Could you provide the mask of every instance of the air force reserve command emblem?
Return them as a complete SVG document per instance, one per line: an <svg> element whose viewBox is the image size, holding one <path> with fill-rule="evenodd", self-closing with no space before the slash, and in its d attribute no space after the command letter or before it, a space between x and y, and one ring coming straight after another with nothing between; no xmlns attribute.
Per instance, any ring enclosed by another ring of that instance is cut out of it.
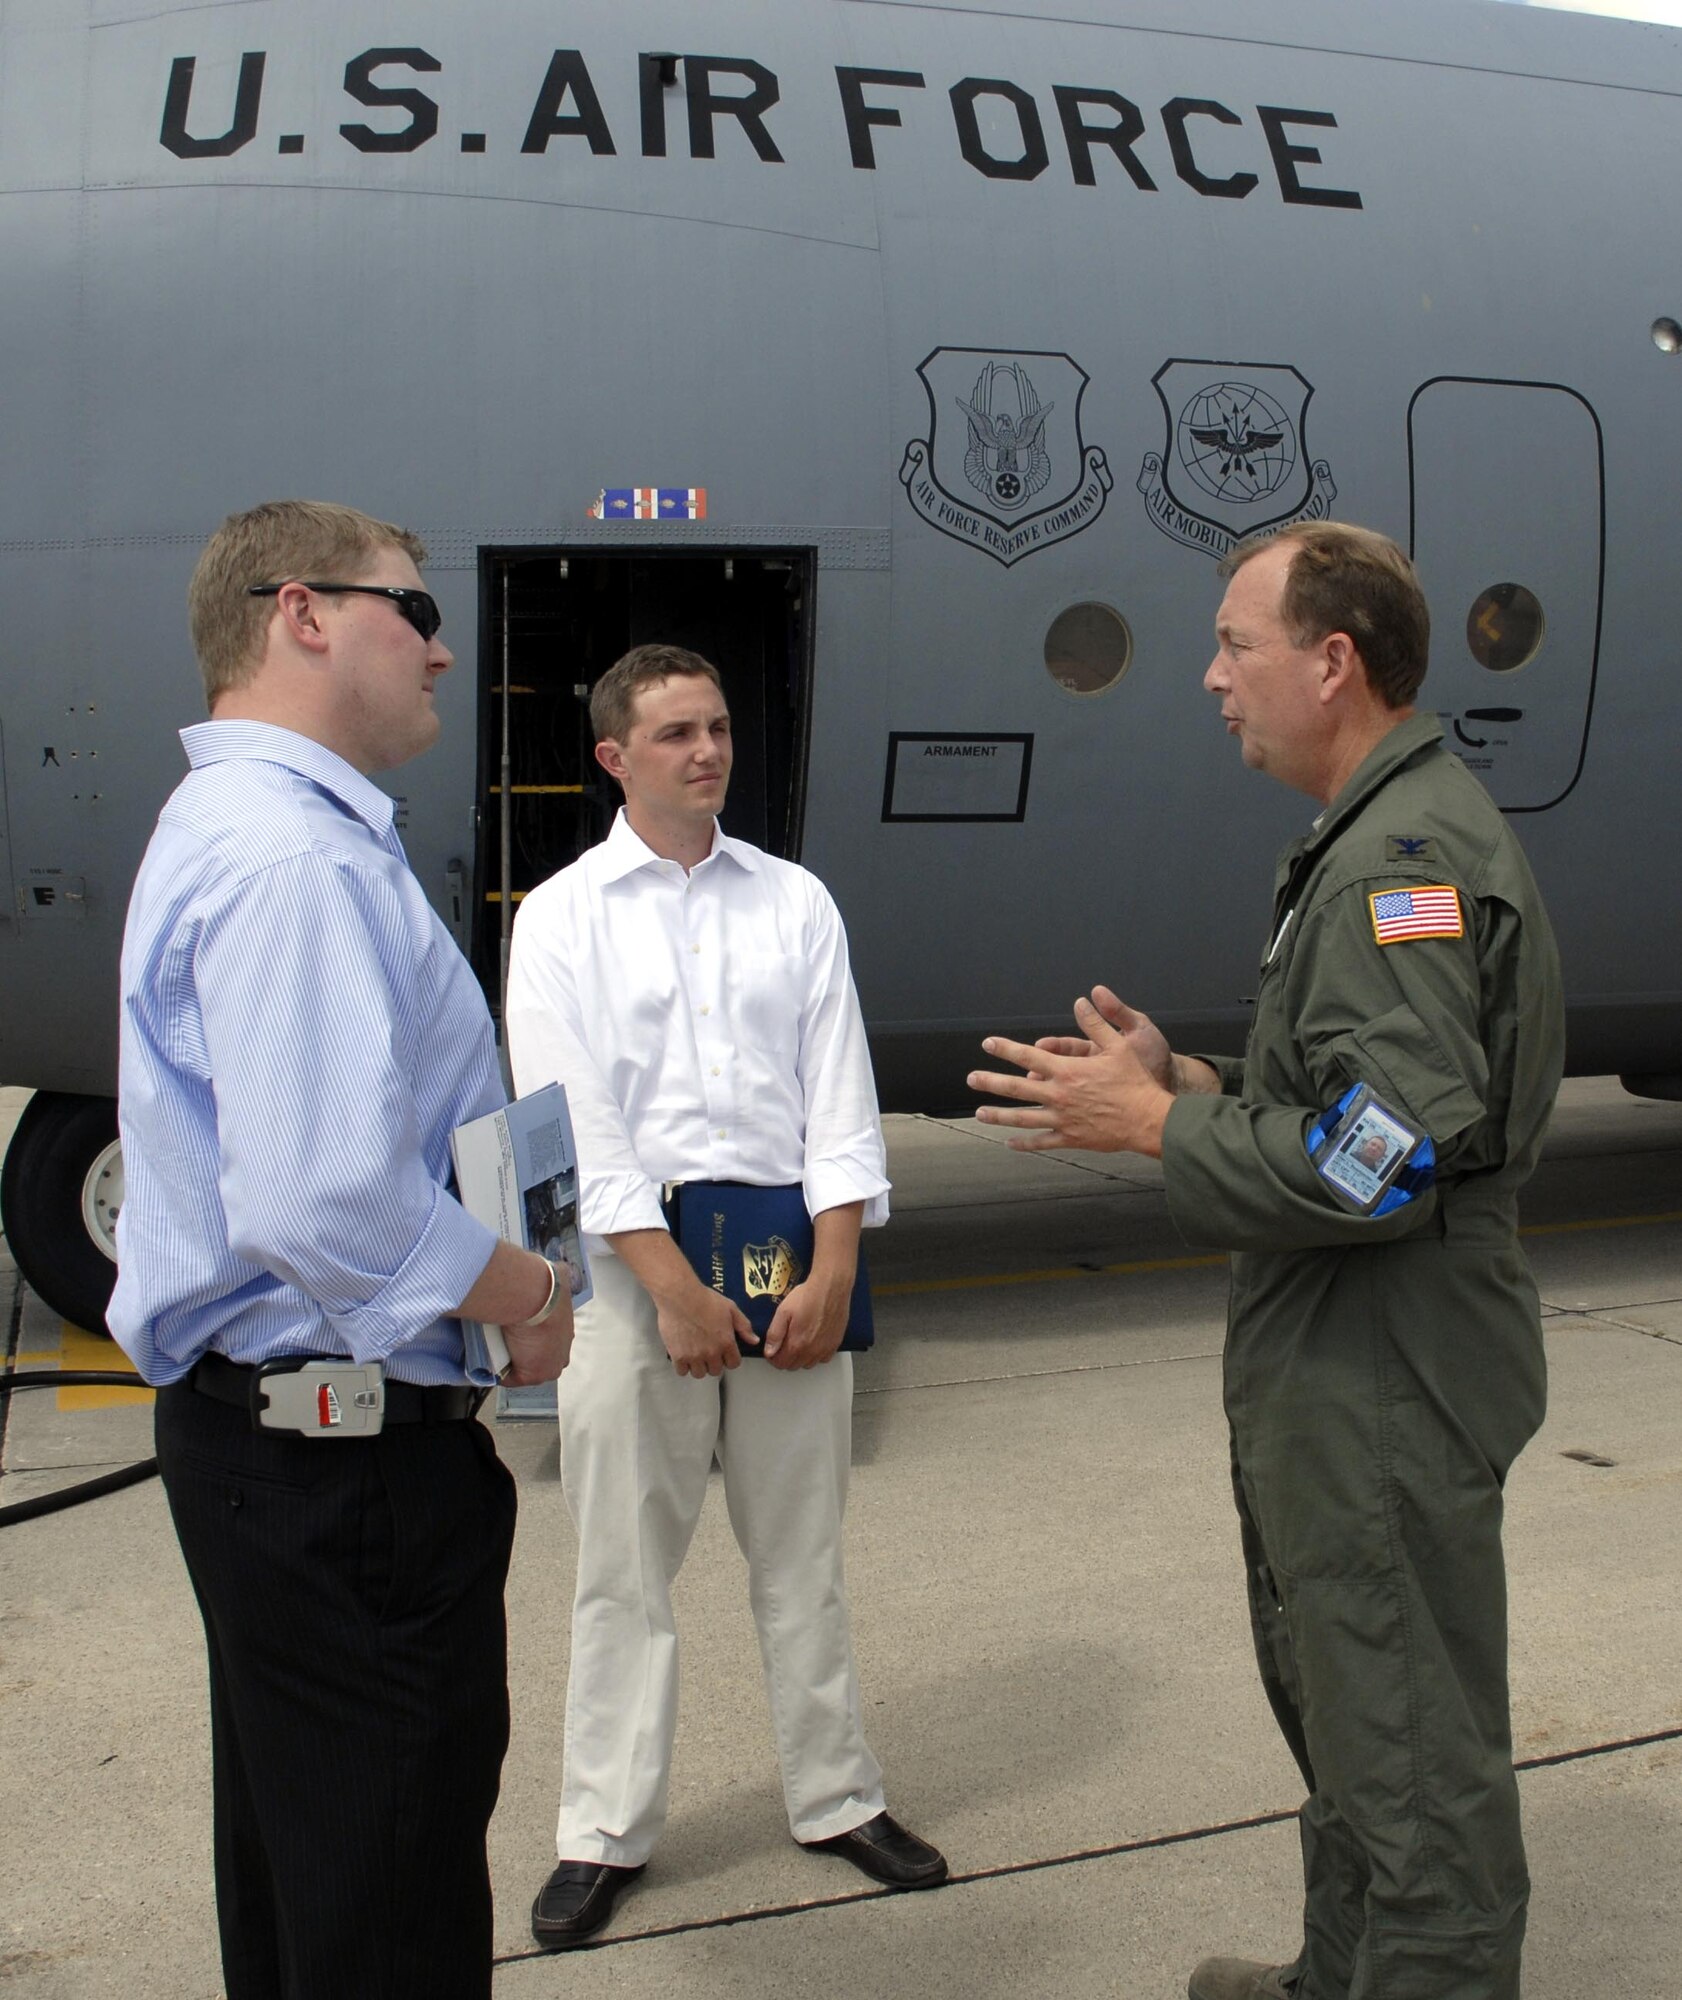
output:
<svg viewBox="0 0 1682 2000"><path fill-rule="evenodd" d="M1103 450L1086 446L1080 431L1080 404L1089 378L1067 355L939 347L917 369L929 401L929 434L907 444L899 474L913 508L931 526L994 557L1005 566L1082 530L1098 518L1113 481Z"/></svg>
<svg viewBox="0 0 1682 2000"><path fill-rule="evenodd" d="M1137 483L1153 523L1169 537L1219 559L1248 534L1300 519L1325 519L1337 492L1326 460L1308 461L1304 417L1314 390L1293 366L1170 359L1152 378L1167 422L1165 451L1146 453Z"/></svg>

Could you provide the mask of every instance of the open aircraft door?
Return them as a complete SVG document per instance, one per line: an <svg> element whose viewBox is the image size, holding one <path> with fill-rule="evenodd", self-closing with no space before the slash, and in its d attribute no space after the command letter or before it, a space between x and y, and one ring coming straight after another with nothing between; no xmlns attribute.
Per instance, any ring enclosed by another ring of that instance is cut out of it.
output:
<svg viewBox="0 0 1682 2000"><path fill-rule="evenodd" d="M593 683L630 647L659 641L697 651L718 666L732 717L735 756L724 830L790 860L799 856L807 751L815 552L803 548L703 547L488 549L481 553L480 772L471 958L494 1008L500 1006L504 897L510 913L533 887L605 837L619 802L618 790L595 763L587 700Z"/></svg>
<svg viewBox="0 0 1682 2000"><path fill-rule="evenodd" d="M1411 550L1433 610L1433 638L1424 705L1440 713L1448 740L1506 812L1541 811L1557 803L1573 788L1586 756L1597 670L1604 578L1603 448L1600 422L1583 396L1558 384L1439 376L1417 389L1408 411Z"/></svg>

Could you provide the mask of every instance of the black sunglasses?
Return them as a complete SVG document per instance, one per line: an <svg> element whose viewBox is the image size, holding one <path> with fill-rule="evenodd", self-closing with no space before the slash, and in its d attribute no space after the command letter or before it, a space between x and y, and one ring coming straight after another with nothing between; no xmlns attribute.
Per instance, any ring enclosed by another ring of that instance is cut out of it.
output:
<svg viewBox="0 0 1682 2000"><path fill-rule="evenodd" d="M303 587L326 594L364 594L381 596L393 602L407 621L423 640L430 640L441 627L441 614L435 600L425 590L403 587L290 580L301 582ZM285 583L248 587L248 594L254 597L277 596Z"/></svg>

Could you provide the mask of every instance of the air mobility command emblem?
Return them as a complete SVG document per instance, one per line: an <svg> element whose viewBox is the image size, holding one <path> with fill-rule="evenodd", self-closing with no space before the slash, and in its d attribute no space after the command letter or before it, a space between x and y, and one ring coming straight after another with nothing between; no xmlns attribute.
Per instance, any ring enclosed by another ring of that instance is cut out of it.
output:
<svg viewBox="0 0 1682 2000"><path fill-rule="evenodd" d="M1301 519L1326 519L1337 493L1328 462L1307 459L1304 418L1314 390L1293 366L1170 359L1152 378L1167 426L1164 450L1145 455L1137 483L1153 523L1171 538L1219 559L1248 534Z"/></svg>
<svg viewBox="0 0 1682 2000"><path fill-rule="evenodd" d="M1005 566L1086 528L1099 516L1113 481L1103 450L1085 445L1080 426L1080 406L1089 378L1067 355L941 347L929 355L918 369L929 403L928 435L907 443L899 476L914 509L927 524L988 554Z"/></svg>

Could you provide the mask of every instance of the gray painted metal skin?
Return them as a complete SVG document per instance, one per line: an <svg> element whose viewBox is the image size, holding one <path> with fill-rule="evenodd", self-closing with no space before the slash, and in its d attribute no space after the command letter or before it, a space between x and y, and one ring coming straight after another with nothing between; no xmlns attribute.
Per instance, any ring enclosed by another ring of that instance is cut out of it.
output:
<svg viewBox="0 0 1682 2000"><path fill-rule="evenodd" d="M1678 705L1670 517L1682 447L1682 366L1649 333L1682 304L1670 159L1682 76L1676 33L1494 4L1037 0L934 8L888 0L646 5L242 4L163 10L143 0L0 0L0 427L1 1075L7 1083L100 1094L113 1088L116 958L128 886L201 699L181 609L194 552L224 512L279 493L340 497L418 529L459 667L442 685L443 743L402 774L410 859L442 907L451 861L476 861L483 549L815 550L808 752L797 850L840 899L890 1104L952 1106L982 1029L1059 1027L1074 994L1107 977L1194 1047L1241 1036L1274 850L1309 808L1243 771L1200 684L1219 590L1211 553L1268 517L1327 508L1414 542L1439 621L1428 697L1520 827L1560 929L1577 1069L1674 1069L1682 995L1682 848L1669 832ZM1044 637L1059 612L1093 601L1126 618L1132 667L1103 694L1072 694L1045 670ZM1542 600L1548 637L1531 665L1496 675L1469 653L1465 624L1480 590L1516 581ZM705 519L590 517L602 488L705 488Z"/></svg>

